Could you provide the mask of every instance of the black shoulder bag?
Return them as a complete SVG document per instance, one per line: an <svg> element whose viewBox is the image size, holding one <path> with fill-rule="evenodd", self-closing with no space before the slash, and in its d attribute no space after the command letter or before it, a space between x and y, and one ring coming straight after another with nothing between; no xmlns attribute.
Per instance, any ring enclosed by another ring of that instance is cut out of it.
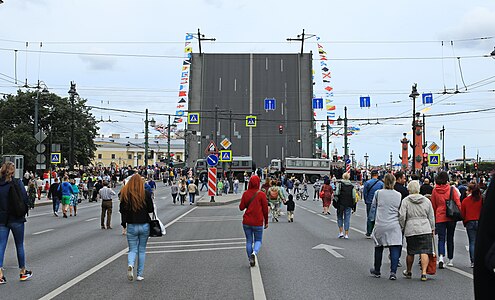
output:
<svg viewBox="0 0 495 300"><path fill-rule="evenodd" d="M462 220L462 216L460 211L457 205L453 199L452 194L454 188L452 186L450 189L450 193L449 198L450 199L446 200L446 216L452 219L457 222L458 221Z"/></svg>
<svg viewBox="0 0 495 300"><path fill-rule="evenodd" d="M20 218L20 217L24 217L27 213L28 209L26 205L23 200L19 186L15 179L11 179L13 180L9 183L10 185L8 198L9 200L9 211L10 215Z"/></svg>

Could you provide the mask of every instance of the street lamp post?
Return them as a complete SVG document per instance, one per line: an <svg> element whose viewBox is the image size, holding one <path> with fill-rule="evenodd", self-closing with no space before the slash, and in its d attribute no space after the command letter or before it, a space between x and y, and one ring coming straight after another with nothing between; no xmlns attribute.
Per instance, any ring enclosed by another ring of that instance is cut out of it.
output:
<svg viewBox="0 0 495 300"><path fill-rule="evenodd" d="M148 164L148 156L149 144L148 127L150 124L153 128L156 124L156 122L153 118L150 120L148 120L148 109L146 109L145 112L145 154L144 152L145 157L144 160L145 168L147 168Z"/></svg>
<svg viewBox="0 0 495 300"><path fill-rule="evenodd" d="M413 137L414 137L416 130L416 122L415 117L416 113L415 104L416 99L419 95L418 91L417 90L417 82L413 84L411 94L408 96L412 99L413 103L412 123L412 127ZM415 172L416 148L415 141L415 137L412 142L412 152L413 150L412 157L412 164L411 171L412 169L412 174L415 174Z"/></svg>
<svg viewBox="0 0 495 300"><path fill-rule="evenodd" d="M352 149L350 156L351 154L351 165L354 169L355 161L354 159L355 155L355 154L353 150Z"/></svg>
<svg viewBox="0 0 495 300"><path fill-rule="evenodd" d="M366 172L368 168L367 166L368 160L369 157L367 153L366 153L364 157L365 159L365 168Z"/></svg>
<svg viewBox="0 0 495 300"><path fill-rule="evenodd" d="M442 128L440 131L440 138L442 141L442 169L445 171L445 138L445 129L443 125Z"/></svg>
<svg viewBox="0 0 495 300"><path fill-rule="evenodd" d="M76 90L76 83L71 81L70 84L70 90L67 92L70 94L71 106L71 121L70 142L70 147L69 166L69 170L73 170L74 164L74 126L75 128L74 120L75 116L74 109L75 109L74 105L75 97L79 95L78 94Z"/></svg>

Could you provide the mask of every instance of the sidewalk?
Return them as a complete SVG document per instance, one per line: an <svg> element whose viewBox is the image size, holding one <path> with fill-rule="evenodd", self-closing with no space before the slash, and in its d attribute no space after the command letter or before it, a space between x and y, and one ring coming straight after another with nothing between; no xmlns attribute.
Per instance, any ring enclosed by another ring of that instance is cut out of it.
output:
<svg viewBox="0 0 495 300"><path fill-rule="evenodd" d="M211 198L211 197L206 194L208 193L204 193L196 202L196 206L217 206L226 205L238 202L240 202L242 195L241 193L237 194L227 194L229 195L224 194L221 196L215 196L214 198L215 202L210 202Z"/></svg>

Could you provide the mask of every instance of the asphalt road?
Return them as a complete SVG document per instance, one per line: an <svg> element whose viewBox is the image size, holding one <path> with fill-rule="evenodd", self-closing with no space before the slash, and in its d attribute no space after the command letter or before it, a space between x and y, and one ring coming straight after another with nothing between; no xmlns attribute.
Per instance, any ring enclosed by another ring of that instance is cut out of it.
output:
<svg viewBox="0 0 495 300"><path fill-rule="evenodd" d="M349 240L338 239L335 213L329 216L321 215L321 201L296 201L295 223L287 223L284 215L278 223L272 223L265 231L257 268L250 269L244 247L244 236L241 224L242 214L236 204L217 207L173 206L168 188L159 184L156 199L159 217L167 227L166 237L149 239L143 282L129 282L126 277L127 247L125 236L121 235L120 218L115 198L113 217L113 230L100 230L100 203L80 203L78 216L67 219L53 217L49 206L35 208L26 224L25 244L28 267L33 270L34 276L30 282L19 282L16 256L12 238L9 242L4 265L8 283L0 288L1 299L51 299L264 299L418 299L473 299L472 273L466 248L468 236L459 222L455 238L455 268L440 270L426 282L419 281L419 268L415 265L412 279L408 280L399 275L397 281L388 280L389 264L385 255L381 278L372 278L368 272L373 263L373 241L364 238L366 212L364 204L359 202L357 212L352 216ZM323 244L339 248L325 250ZM405 266L405 251L400 260Z"/></svg>

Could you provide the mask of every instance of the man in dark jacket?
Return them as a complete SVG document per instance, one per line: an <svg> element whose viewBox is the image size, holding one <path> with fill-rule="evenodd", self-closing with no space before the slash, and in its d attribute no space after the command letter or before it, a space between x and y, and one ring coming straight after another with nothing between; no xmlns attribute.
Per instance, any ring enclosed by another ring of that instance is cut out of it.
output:
<svg viewBox="0 0 495 300"><path fill-rule="evenodd" d="M375 192L383 188L383 182L378 179L378 170L371 170L371 179L367 181L364 185L363 194L364 201L366 205L367 219L367 223L366 238L371 239L371 235L374 225L374 221L371 221L369 217L371 206Z"/></svg>
<svg viewBox="0 0 495 300"><path fill-rule="evenodd" d="M494 174L488 187L486 197L484 201L480 216L476 240L474 267L474 285L475 299L489 299L493 296L490 292L495 284L495 274L494 270L495 266L495 254L493 250L495 247L495 233L493 229L495 226L495 218L493 217L495 214L495 174Z"/></svg>
<svg viewBox="0 0 495 300"><path fill-rule="evenodd" d="M52 201L54 216L58 217L58 212L60 204L61 194L59 190L58 192L59 182L59 181L57 177L54 180L54 182L50 187L48 195L48 199L51 199Z"/></svg>
<svg viewBox="0 0 495 300"><path fill-rule="evenodd" d="M433 188L430 183L430 179L429 178L425 178L423 184L420 188L420 194L424 196L427 195L431 195L433 191Z"/></svg>
<svg viewBox="0 0 495 300"><path fill-rule="evenodd" d="M410 194L405 186L406 180L405 172L399 171L394 174L396 179L396 182L394 186L394 190L399 192L400 194L401 192L401 200L408 196Z"/></svg>

